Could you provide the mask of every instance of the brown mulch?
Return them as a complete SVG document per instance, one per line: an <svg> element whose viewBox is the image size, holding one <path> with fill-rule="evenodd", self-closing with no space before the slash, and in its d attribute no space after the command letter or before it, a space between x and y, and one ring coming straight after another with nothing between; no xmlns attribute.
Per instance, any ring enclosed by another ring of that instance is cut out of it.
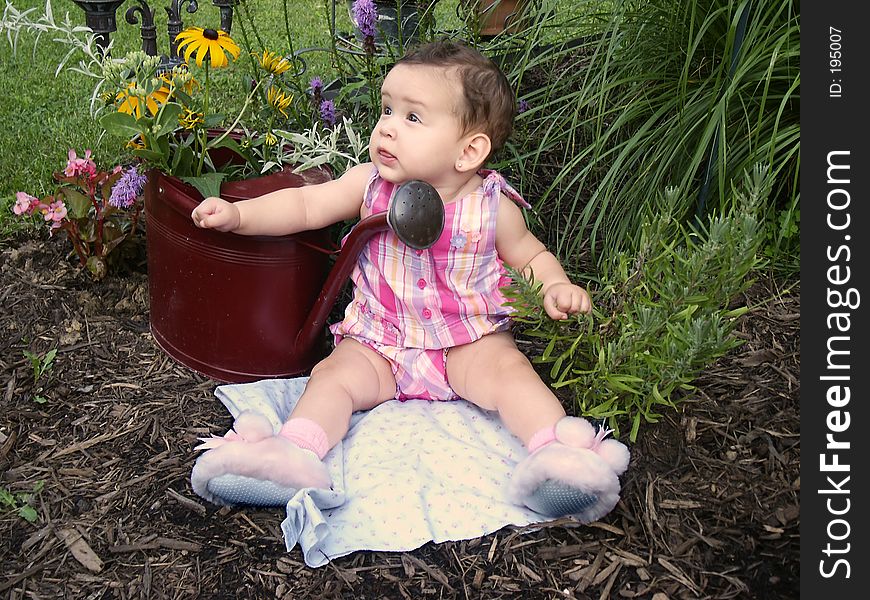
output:
<svg viewBox="0 0 870 600"><path fill-rule="evenodd" d="M509 528L478 539L427 545L412 552L357 552L315 570L305 566L299 548L286 552L280 526L284 511L216 508L194 495L188 482L197 436L226 431L231 417L212 393L217 383L176 364L155 345L148 331L147 279L144 266L95 284L64 258L62 240L44 241L38 236L0 247L0 492L28 493L41 481L45 487L32 500L38 518L30 524L0 499L0 598L488 598L643 598L798 598L799 552L799 284L784 293L781 284L768 279L755 284L745 300L755 308L740 322L738 333L747 343L705 371L696 393L658 423L642 426L623 485L623 497L617 508L600 522L584 527L563 519L537 531ZM42 354L57 347L53 369L36 382L24 350Z"/></svg>

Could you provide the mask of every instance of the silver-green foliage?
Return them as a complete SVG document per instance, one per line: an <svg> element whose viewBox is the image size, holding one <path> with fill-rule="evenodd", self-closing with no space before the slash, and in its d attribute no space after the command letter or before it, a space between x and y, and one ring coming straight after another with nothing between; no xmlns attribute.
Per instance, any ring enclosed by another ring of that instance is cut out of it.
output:
<svg viewBox="0 0 870 600"><path fill-rule="evenodd" d="M682 200L673 188L662 196L663 212L643 222L637 252L616 252L604 263L598 290L592 290L594 307L592 316L578 315L566 321L553 321L542 311L537 286L516 274L507 294L524 334L543 341L545 348L533 361L551 365L550 374L554 388L569 386L579 415L608 419L615 430L630 424L630 440L635 441L641 422L656 422L663 409L672 409L693 387L693 382L706 366L741 343L732 333L737 318L748 308L731 306L735 298L748 287L750 273L759 266L759 248L765 236L758 212L767 199L773 179L768 170L757 167L746 174L743 187L734 191L734 206L723 215L711 217L703 226L687 227L679 224L672 213Z"/></svg>

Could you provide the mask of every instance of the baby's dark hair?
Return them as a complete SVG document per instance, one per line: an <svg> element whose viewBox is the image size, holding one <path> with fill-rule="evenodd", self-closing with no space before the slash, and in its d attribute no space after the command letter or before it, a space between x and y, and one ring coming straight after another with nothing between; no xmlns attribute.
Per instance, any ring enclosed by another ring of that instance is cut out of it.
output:
<svg viewBox="0 0 870 600"><path fill-rule="evenodd" d="M463 134L478 130L488 134L492 145L491 154L501 148L511 134L516 110L515 96L506 77L492 60L467 45L451 40L440 40L425 44L411 50L395 64L422 65L455 69L462 86L464 102L462 106L458 107L460 123Z"/></svg>

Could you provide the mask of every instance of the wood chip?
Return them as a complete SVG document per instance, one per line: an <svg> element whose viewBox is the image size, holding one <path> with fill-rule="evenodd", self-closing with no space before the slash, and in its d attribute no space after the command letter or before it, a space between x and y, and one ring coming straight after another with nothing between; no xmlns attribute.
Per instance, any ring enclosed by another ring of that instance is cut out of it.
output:
<svg viewBox="0 0 870 600"><path fill-rule="evenodd" d="M492 562L494 557L498 541L498 536L494 536L488 552L487 559L490 563Z"/></svg>
<svg viewBox="0 0 870 600"><path fill-rule="evenodd" d="M58 529L56 532L57 537L62 540L72 554L74 558L86 568L95 573L99 573L103 567L103 562L84 539L80 533L74 529Z"/></svg>
<svg viewBox="0 0 870 600"><path fill-rule="evenodd" d="M601 529L620 536L625 536L625 531L617 527L607 523L599 522L594 522L589 524L589 526L594 528Z"/></svg>
<svg viewBox="0 0 870 600"><path fill-rule="evenodd" d="M665 509L694 509L701 508L704 506L699 502L688 500L664 499L659 503L659 507Z"/></svg>
<svg viewBox="0 0 870 600"><path fill-rule="evenodd" d="M524 576L536 583L539 583L543 581L543 579L540 575L524 564L518 562L517 565L518 568Z"/></svg>
<svg viewBox="0 0 870 600"><path fill-rule="evenodd" d="M639 567L644 567L649 565L648 561L637 555L619 548L613 548L613 551L626 566Z"/></svg>
<svg viewBox="0 0 870 600"><path fill-rule="evenodd" d="M592 582L601 566L602 563L605 557L605 551L603 547L598 553L592 564L583 571L584 574L575 588L575 591L584 592Z"/></svg>
<svg viewBox="0 0 870 600"><path fill-rule="evenodd" d="M592 585L598 585L608 578L615 571L622 567L622 562L618 560L614 560L604 569L597 573L592 581Z"/></svg>
<svg viewBox="0 0 870 600"><path fill-rule="evenodd" d="M683 585L693 591L696 595L700 595L700 590L681 569L663 557L660 557L656 560L666 569Z"/></svg>
<svg viewBox="0 0 870 600"><path fill-rule="evenodd" d="M203 505L179 493L171 488L167 488L166 495L175 500L187 508L203 516L206 514L207 510Z"/></svg>
<svg viewBox="0 0 870 600"><path fill-rule="evenodd" d="M480 589L482 585L483 581L487 574L481 569L476 569L472 584L475 589Z"/></svg>
<svg viewBox="0 0 870 600"><path fill-rule="evenodd" d="M545 560L549 560L574 556L579 554L584 550L588 550L589 546L588 544L574 544L576 545L571 545L543 548L539 549L537 554L540 559Z"/></svg>
<svg viewBox="0 0 870 600"><path fill-rule="evenodd" d="M443 585L448 590L452 593L455 591L449 583L449 580L445 574L435 567L429 565L422 560L410 554L404 554L408 559L428 573L431 577Z"/></svg>
<svg viewBox="0 0 870 600"><path fill-rule="evenodd" d="M51 459L56 459L62 456L81 451L106 441L129 434L129 431L121 431L122 432L105 433L81 442L77 442L56 452L51 455Z"/></svg>
<svg viewBox="0 0 870 600"><path fill-rule="evenodd" d="M600 595L598 600L609 600L611 597L611 591L618 575L623 566L621 562L618 561L614 563L616 566L609 578Z"/></svg>

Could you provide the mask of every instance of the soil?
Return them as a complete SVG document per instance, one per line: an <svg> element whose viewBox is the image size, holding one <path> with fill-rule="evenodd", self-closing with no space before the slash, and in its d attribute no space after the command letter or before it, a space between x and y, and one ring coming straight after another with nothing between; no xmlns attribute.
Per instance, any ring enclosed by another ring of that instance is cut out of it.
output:
<svg viewBox="0 0 870 600"><path fill-rule="evenodd" d="M65 256L65 240L35 234L6 242L0 250L0 560L0 598L357 598L635 598L659 600L682 598L798 598L799 567L799 283L761 278L741 300L754 308L741 319L737 333L746 343L704 371L696 392L658 422L641 428L617 508L601 521L584 527L564 518L538 530L507 528L482 538L428 545L411 552L357 552L317 569L306 568L298 548L287 553L280 529L282 509L217 508L194 495L188 482L198 436L227 431L231 417L212 393L218 383L175 363L156 346L149 332L146 268L140 259L133 269L95 283ZM51 369L34 381L34 372L25 350L41 356L57 347ZM9 491L18 505L39 483L44 486L31 498L36 520L28 523L10 504Z"/></svg>

